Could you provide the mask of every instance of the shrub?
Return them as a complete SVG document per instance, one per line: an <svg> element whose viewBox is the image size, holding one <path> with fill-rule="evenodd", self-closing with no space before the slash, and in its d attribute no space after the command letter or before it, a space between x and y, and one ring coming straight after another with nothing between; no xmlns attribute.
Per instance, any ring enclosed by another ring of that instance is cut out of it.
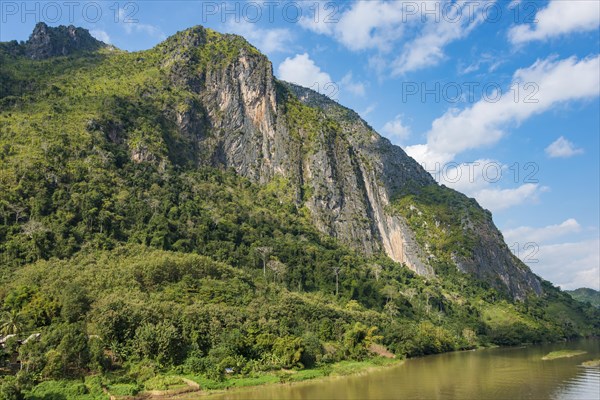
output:
<svg viewBox="0 0 600 400"><path fill-rule="evenodd" d="M19 387L17 381L16 377L10 376L5 376L0 382L0 400L22 400L23 396Z"/></svg>
<svg viewBox="0 0 600 400"><path fill-rule="evenodd" d="M273 346L273 354L280 359L283 365L282 366L286 368L290 368L298 366L304 352L303 341L301 338L292 336L284 336L276 339Z"/></svg>

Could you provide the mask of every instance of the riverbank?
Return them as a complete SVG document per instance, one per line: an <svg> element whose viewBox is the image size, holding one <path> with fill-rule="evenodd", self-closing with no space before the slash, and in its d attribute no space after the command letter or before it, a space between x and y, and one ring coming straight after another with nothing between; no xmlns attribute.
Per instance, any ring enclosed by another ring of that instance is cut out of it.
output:
<svg viewBox="0 0 600 400"><path fill-rule="evenodd" d="M222 381L211 380L202 376L188 375L182 375L181 378L188 382L195 382L199 387L195 390L189 389L167 390L160 392L155 390L142 392L135 396L113 396L114 399L152 399L189 400L212 395L237 392L241 390L259 390L265 386L286 385L290 386L310 382L317 382L337 379L343 377L367 374L382 369L403 364L404 360L381 357L377 357L362 361L344 361L316 368L296 371L292 370L285 370L263 373L248 377L236 377L226 378Z"/></svg>
<svg viewBox="0 0 600 400"><path fill-rule="evenodd" d="M140 383L127 383L115 376L87 376L84 381L47 381L37 385L35 389L26 393L25 399L54 398L58 396L72 400L131 400L151 399L190 400L202 397L228 398L230 395L237 399L253 398L257 399L261 398L260 394L265 392L310 391L315 384L323 386L337 385L342 390L347 390L345 380L368 379L368 375L375 372L378 377L390 367L401 366L406 360L378 356L364 361L345 361L305 370L282 370L260 373L249 376L227 376L222 380L211 380L199 375L187 375L175 370L159 374ZM525 357L528 363L534 360L545 363L542 357L552 354L564 354L582 351L587 351L584 360L576 360L576 366L596 367L598 358L598 345L596 340L584 339L571 344L560 343L501 348L497 346L477 349L498 352L509 352L520 351L531 354ZM429 363L436 359L457 360L470 358L488 361L487 357L481 358L475 355L480 351L466 350L452 352L431 357L418 357L411 359L411 365L418 368L410 368L411 374L419 370L418 366ZM405 380L402 385L405 389L413 385L416 380L429 381L413 375L403 375ZM446 383L450 385L454 375L450 374ZM481 369L477 367L471 372L475 373ZM449 368L452 372L459 366ZM394 374L394 381L400 378ZM563 357L568 360L574 357ZM337 392L331 395L335 397Z"/></svg>

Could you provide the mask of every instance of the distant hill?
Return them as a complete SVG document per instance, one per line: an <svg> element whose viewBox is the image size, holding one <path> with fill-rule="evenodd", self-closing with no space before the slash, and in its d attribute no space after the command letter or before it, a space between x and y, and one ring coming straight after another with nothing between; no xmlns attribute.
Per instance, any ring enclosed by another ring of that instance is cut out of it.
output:
<svg viewBox="0 0 600 400"><path fill-rule="evenodd" d="M588 288L581 288L571 291L565 291L570 295L576 300L583 302L588 302L594 306L600 308L600 292L596 290Z"/></svg>

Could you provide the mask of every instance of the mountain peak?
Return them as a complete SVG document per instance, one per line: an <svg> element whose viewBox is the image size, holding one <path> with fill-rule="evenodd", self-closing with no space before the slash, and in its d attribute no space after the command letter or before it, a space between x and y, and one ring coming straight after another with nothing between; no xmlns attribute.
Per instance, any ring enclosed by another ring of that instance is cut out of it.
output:
<svg viewBox="0 0 600 400"><path fill-rule="evenodd" d="M216 64L227 64L237 57L242 52L249 54L258 55L265 59L267 58L262 54L243 37L238 35L222 33L197 25L174 34L158 45L157 47L177 58L181 58L197 61L204 58L204 61L216 62Z"/></svg>
<svg viewBox="0 0 600 400"><path fill-rule="evenodd" d="M24 56L34 60L41 60L54 57L65 56L77 53L95 51L108 46L105 43L94 38L87 29L76 27L72 25L66 26L62 25L55 27L51 27L43 22L38 22L35 26L28 40L20 43L15 42L11 42L11 45L6 47L11 54Z"/></svg>

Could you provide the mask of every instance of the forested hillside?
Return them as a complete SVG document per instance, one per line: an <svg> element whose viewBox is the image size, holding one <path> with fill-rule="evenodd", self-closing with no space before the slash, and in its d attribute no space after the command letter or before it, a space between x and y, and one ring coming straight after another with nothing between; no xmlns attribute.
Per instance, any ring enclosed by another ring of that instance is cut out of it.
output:
<svg viewBox="0 0 600 400"><path fill-rule="evenodd" d="M600 308L600 292L596 290L588 288L580 288L569 291L565 291L572 297L577 300L583 302L587 302L596 307Z"/></svg>
<svg viewBox="0 0 600 400"><path fill-rule="evenodd" d="M54 390L75 390L68 398L108 398L103 389L130 395L155 386L166 375L186 376L209 388L291 369L328 368L342 360L363 360L390 352L401 358L495 344L501 345L558 340L600 333L600 311L576 300L534 275L510 253L488 214L475 201L438 185L398 148L384 141L348 110L270 77L270 63L242 38L193 27L148 51L129 53L95 43L83 48L61 45L59 54L45 50L35 57L37 47L3 42L0 47L0 295L2 352L0 356L1 398L41 398ZM385 245L395 234L420 246L411 255ZM259 142L247 132L274 135L273 142ZM227 107L241 104L254 110L243 115ZM245 90L221 93L232 81ZM262 127L264 120L276 120L278 125ZM245 104L247 93L260 93Z"/></svg>

